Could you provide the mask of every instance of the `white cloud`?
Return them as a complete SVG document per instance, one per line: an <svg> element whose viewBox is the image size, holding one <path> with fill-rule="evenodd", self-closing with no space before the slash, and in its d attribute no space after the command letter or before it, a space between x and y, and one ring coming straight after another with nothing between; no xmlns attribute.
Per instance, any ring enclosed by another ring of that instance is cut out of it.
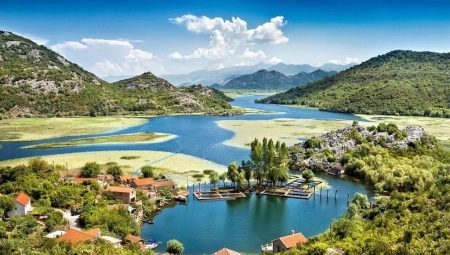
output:
<svg viewBox="0 0 450 255"><path fill-rule="evenodd" d="M16 34L20 36L24 37L34 42L39 45L47 45L49 41L49 40L44 38L28 34L26 34L18 32L14 32L14 34Z"/></svg>
<svg viewBox="0 0 450 255"><path fill-rule="evenodd" d="M336 64L340 65L344 65L354 63L358 63L360 62L358 58L356 58L346 57L346 58L342 60L336 59L332 59L328 60L328 63Z"/></svg>
<svg viewBox="0 0 450 255"><path fill-rule="evenodd" d="M246 48L242 56L243 58L256 59L262 59L266 58L266 54L261 50L256 51L252 51L248 48Z"/></svg>
<svg viewBox="0 0 450 255"><path fill-rule="evenodd" d="M268 63L273 64L277 64L282 62L282 59L281 59L277 57L271 57L273 58L269 59Z"/></svg>
<svg viewBox="0 0 450 255"><path fill-rule="evenodd" d="M222 64L229 62L234 64L238 62L243 58L249 59L243 62L250 64L250 59L262 59L267 57L263 51L250 49L249 46L261 43L281 44L289 41L281 29L286 23L283 16L278 16L271 19L267 22L260 25L253 29L248 29L246 21L238 17L232 17L231 20L226 20L220 17L211 18L206 16L197 16L188 14L168 20L172 23L185 26L187 30L197 34L204 34L209 35L209 42L207 47L199 47L192 52L184 55L179 52L174 52L169 54L169 58L176 59L204 59L213 60ZM242 55L237 54L245 47L246 47Z"/></svg>
<svg viewBox="0 0 450 255"><path fill-rule="evenodd" d="M112 40L108 39L88 38L84 38L78 41L67 41L53 45L51 48L65 57L101 77L114 76L136 75L148 71L159 73L164 71L163 67L152 53L141 49L137 49L131 41L123 39Z"/></svg>
<svg viewBox="0 0 450 255"><path fill-rule="evenodd" d="M254 29L247 31L248 35L248 41L258 41L267 42L275 44L279 44L288 42L288 38L284 36L283 32L281 31L281 27L287 24L283 16L278 16L271 19L270 21L258 26Z"/></svg>

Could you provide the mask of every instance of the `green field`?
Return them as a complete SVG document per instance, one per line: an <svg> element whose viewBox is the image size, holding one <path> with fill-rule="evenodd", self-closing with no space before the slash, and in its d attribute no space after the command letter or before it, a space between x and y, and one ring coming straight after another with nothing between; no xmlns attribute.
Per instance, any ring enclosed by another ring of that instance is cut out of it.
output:
<svg viewBox="0 0 450 255"><path fill-rule="evenodd" d="M148 121L147 117L143 118L135 117L80 117L78 118L30 118L10 119L0 120L0 141L32 141L60 137L82 135L96 133L100 133L113 130L120 129L143 124Z"/></svg>
<svg viewBox="0 0 450 255"><path fill-rule="evenodd" d="M78 146L85 145L104 144L123 143L152 143L165 141L169 139L174 138L175 136L168 134L148 132L142 132L144 133L139 133L123 135L108 136L96 137L81 139L76 139L64 142L44 143L25 147L23 148L32 149L53 148L68 147Z"/></svg>

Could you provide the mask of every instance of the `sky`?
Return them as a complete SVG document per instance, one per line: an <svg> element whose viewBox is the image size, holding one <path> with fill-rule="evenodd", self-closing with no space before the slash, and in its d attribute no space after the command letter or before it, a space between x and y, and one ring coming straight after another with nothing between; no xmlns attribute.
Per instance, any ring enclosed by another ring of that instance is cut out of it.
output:
<svg viewBox="0 0 450 255"><path fill-rule="evenodd" d="M372 57L397 49L444 52L450 52L450 0L369 1L359 0L324 1L282 0L227 0L185 0L141 1L81 1L44 0L38 1L0 0L0 28L29 38L56 51L73 62L103 78L115 76L130 76L149 71L159 75L185 73L200 69L219 69L224 67L250 65L262 62L270 63L307 64L317 66L327 63L345 64L362 62Z"/></svg>

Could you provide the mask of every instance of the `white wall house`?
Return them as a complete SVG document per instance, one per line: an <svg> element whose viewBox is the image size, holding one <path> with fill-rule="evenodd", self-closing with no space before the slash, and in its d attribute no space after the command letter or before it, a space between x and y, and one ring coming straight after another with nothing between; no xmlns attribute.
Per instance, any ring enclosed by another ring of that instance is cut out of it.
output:
<svg viewBox="0 0 450 255"><path fill-rule="evenodd" d="M23 216L27 214L28 212L32 210L31 203L31 198L27 195L24 193L20 193L16 198L15 200L14 209L9 212L8 215L9 217L18 216Z"/></svg>

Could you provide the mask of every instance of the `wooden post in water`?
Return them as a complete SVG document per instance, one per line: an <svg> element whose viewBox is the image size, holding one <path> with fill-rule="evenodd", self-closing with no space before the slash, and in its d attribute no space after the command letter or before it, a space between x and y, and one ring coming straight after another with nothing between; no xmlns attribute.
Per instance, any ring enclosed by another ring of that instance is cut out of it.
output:
<svg viewBox="0 0 450 255"><path fill-rule="evenodd" d="M315 199L315 184L313 187L313 193L314 191L313 195Z"/></svg>
<svg viewBox="0 0 450 255"><path fill-rule="evenodd" d="M335 195L335 199L337 199L337 195L338 191L336 188Z"/></svg>
<svg viewBox="0 0 450 255"><path fill-rule="evenodd" d="M350 193L348 193L347 196L347 207L349 205Z"/></svg>
<svg viewBox="0 0 450 255"><path fill-rule="evenodd" d="M328 190L327 188L327 200L328 198L329 188Z"/></svg>

